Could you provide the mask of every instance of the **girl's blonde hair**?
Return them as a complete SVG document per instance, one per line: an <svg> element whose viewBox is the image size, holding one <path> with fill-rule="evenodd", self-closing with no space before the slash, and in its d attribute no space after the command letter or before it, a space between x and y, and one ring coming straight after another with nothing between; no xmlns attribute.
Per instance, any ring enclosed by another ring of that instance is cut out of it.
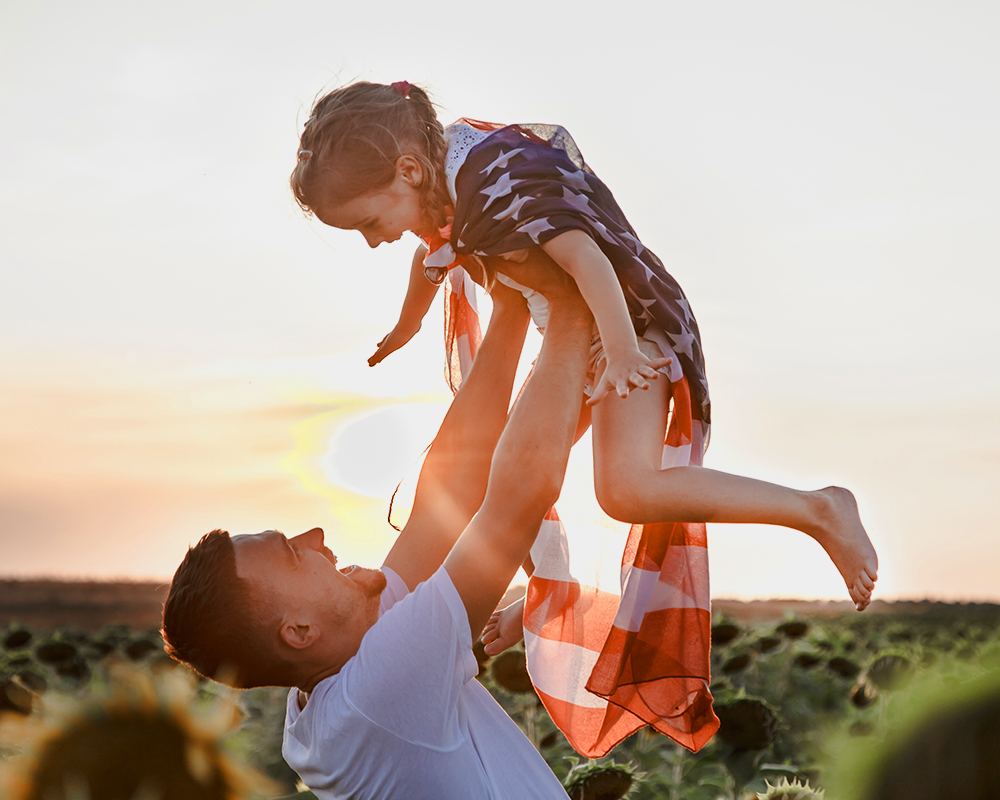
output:
<svg viewBox="0 0 1000 800"><path fill-rule="evenodd" d="M422 206L439 227L445 225L445 207L449 202L444 180L444 163L447 146L442 127L432 103L424 90L406 83L389 85L359 82L329 92L315 103L300 139L297 164L290 177L291 188L297 202L308 214L319 208L340 204L388 186L395 176L395 165L401 155L411 155L419 160L425 170L421 183L416 187L422 194Z"/></svg>

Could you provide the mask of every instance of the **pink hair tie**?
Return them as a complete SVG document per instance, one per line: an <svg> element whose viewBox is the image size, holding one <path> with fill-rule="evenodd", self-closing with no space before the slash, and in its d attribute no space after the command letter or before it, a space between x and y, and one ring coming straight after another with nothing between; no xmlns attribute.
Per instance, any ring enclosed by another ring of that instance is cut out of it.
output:
<svg viewBox="0 0 1000 800"><path fill-rule="evenodd" d="M298 160L303 161L307 160L312 157L313 153L311 150L305 149L300 149L298 152Z"/></svg>
<svg viewBox="0 0 1000 800"><path fill-rule="evenodd" d="M390 84L402 97L409 99L409 95L411 87L410 83L406 81L401 81Z"/></svg>

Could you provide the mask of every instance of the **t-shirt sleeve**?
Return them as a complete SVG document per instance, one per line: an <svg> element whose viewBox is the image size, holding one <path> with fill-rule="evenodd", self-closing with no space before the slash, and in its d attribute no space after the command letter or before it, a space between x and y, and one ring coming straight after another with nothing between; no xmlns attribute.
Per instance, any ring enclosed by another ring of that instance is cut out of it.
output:
<svg viewBox="0 0 1000 800"><path fill-rule="evenodd" d="M380 598L380 617L384 614L398 602L408 596L410 592L404 581L396 572L389 567L384 565L380 568L386 579L386 587L383 591Z"/></svg>
<svg viewBox="0 0 1000 800"><path fill-rule="evenodd" d="M449 750L461 743L459 697L463 685L478 674L466 609L447 572L442 567L433 576L391 607L367 633L345 679L344 696L347 702L373 723L406 741L439 750Z"/></svg>

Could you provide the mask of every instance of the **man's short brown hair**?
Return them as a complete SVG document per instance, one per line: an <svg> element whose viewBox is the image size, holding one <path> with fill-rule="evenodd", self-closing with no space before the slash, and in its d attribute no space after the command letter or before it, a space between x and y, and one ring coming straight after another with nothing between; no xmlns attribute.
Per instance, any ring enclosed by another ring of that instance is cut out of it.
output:
<svg viewBox="0 0 1000 800"><path fill-rule="evenodd" d="M189 549L173 578L164 604L162 631L167 653L177 660L185 663L201 674L239 688L267 685L291 685L289 665L280 658L275 649L277 632L263 621L267 598L261 598L259 588L251 586L237 574L235 550L228 531L214 529Z"/></svg>

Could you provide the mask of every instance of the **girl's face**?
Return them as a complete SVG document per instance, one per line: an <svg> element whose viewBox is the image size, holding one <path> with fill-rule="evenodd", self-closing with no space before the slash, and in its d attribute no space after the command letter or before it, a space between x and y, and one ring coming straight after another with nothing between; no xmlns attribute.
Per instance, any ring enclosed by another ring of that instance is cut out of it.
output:
<svg viewBox="0 0 1000 800"><path fill-rule="evenodd" d="M392 182L387 187L340 204L315 210L316 217L326 224L340 229L360 231L372 249L383 242L396 242L406 230L425 237L432 233L434 227L423 210L420 191L416 187L421 184L422 172L420 162L410 156L403 155L396 163L396 173Z"/></svg>

